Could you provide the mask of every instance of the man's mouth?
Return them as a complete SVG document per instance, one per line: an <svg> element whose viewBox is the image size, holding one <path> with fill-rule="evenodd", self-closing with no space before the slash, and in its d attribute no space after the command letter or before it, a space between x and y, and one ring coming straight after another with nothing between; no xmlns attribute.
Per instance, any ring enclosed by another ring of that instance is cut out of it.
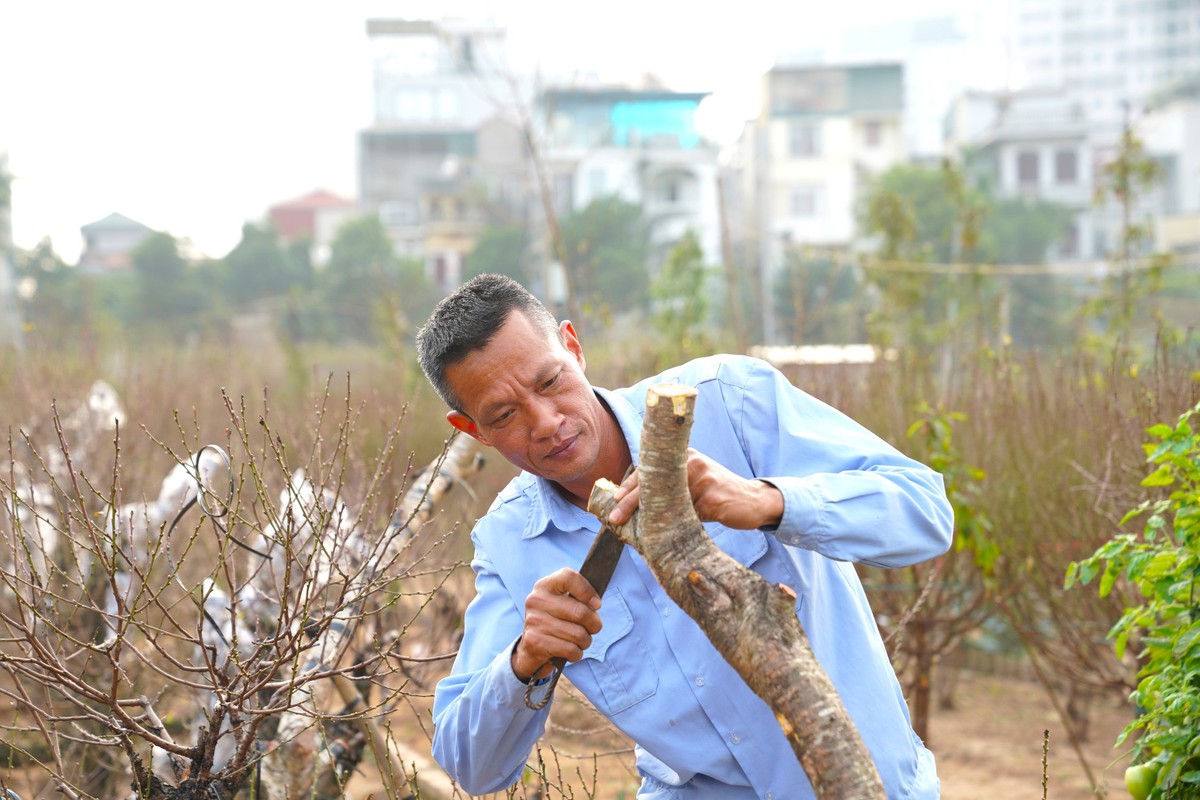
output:
<svg viewBox="0 0 1200 800"><path fill-rule="evenodd" d="M568 439L562 444L552 449L546 454L546 458L556 458L572 448L578 437L578 433Z"/></svg>

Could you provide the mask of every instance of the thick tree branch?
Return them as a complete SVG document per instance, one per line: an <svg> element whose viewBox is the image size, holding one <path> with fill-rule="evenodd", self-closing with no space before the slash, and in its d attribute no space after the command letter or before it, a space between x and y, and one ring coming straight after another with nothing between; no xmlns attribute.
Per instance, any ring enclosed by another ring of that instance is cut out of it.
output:
<svg viewBox="0 0 1200 800"><path fill-rule="evenodd" d="M640 511L633 524L625 524L618 534L643 555L667 593L700 625L719 652L773 711L819 798L843 800L882 800L886 795L872 759L829 678L820 667L796 615L794 591L782 585L772 586L757 574L728 556L707 536L691 504L687 478L687 446L693 419L696 389L667 383L649 389L639 463ZM613 506L612 493L616 487L608 481L598 481L589 502L589 511L604 520Z"/></svg>

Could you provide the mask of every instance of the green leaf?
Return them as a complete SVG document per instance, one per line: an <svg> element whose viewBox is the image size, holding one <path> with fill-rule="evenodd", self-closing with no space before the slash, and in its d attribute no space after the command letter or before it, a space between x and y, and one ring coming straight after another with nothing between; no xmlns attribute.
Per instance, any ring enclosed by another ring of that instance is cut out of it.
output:
<svg viewBox="0 0 1200 800"><path fill-rule="evenodd" d="M1098 592L1100 597L1106 597L1110 592L1114 584L1117 577L1117 570L1113 568L1113 563L1109 562L1106 566L1100 582Z"/></svg>
<svg viewBox="0 0 1200 800"><path fill-rule="evenodd" d="M1184 658L1195 644L1200 636L1200 626L1196 626L1184 632L1174 644L1172 651L1176 659L1180 659Z"/></svg>
<svg viewBox="0 0 1200 800"><path fill-rule="evenodd" d="M1170 573L1179 565L1179 552L1177 548L1169 548L1161 551L1154 555L1145 568L1145 578L1152 580L1157 580Z"/></svg>
<svg viewBox="0 0 1200 800"><path fill-rule="evenodd" d="M1173 471L1166 465L1162 465L1156 471L1145 478L1140 484L1145 487L1155 487L1172 485L1175 481Z"/></svg>
<svg viewBox="0 0 1200 800"><path fill-rule="evenodd" d="M1114 649L1116 656L1119 660L1123 659L1128 642L1129 630L1124 628L1117 636L1114 643Z"/></svg>

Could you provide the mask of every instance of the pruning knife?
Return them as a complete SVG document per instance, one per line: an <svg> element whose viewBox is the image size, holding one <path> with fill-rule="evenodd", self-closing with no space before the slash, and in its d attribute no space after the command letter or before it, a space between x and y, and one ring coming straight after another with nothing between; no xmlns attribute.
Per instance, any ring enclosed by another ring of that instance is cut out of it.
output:
<svg viewBox="0 0 1200 800"><path fill-rule="evenodd" d="M614 530L608 523L604 522L594 540L579 570L580 574L589 582L597 594L602 597L606 590L625 546ZM525 693L525 703L531 710L540 710L548 704L566 662L566 658L554 657L549 662L553 669L549 677L540 682L531 680Z"/></svg>

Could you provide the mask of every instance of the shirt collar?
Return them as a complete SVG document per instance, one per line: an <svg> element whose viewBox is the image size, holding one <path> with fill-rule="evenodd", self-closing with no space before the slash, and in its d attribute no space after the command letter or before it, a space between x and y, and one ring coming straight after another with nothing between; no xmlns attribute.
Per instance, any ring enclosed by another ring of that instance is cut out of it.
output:
<svg viewBox="0 0 1200 800"><path fill-rule="evenodd" d="M521 477L530 479L527 490L531 496L530 518L521 538L530 539L539 536L551 526L560 531L570 531L582 528L595 532L599 530L599 520L593 515L567 501L550 481L526 473ZM634 464L638 463L643 415L622 395L599 387L592 387L594 392L613 414L626 440Z"/></svg>

